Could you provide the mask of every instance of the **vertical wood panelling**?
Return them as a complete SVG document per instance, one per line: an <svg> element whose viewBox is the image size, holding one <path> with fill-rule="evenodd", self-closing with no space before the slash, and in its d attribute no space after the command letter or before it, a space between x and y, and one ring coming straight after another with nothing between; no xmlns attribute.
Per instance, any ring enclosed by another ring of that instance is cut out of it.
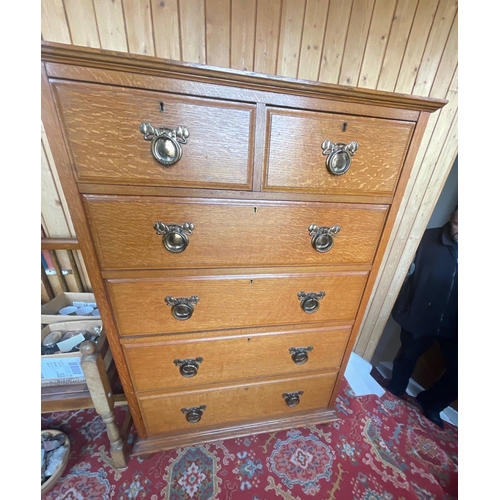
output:
<svg viewBox="0 0 500 500"><path fill-rule="evenodd" d="M75 238L76 234L67 204L57 172L54 159L51 152L44 128L42 122L41 127L41 188L42 210L42 225L44 230L45 236L57 238ZM72 252L73 258L78 269L78 275L82 283L83 291L90 292L92 289L85 265L80 250Z"/></svg>
<svg viewBox="0 0 500 500"><path fill-rule="evenodd" d="M374 4L374 0L353 0L352 13L343 56L339 84L353 86L357 86L362 62L363 60L366 43L371 21Z"/></svg>
<svg viewBox="0 0 500 500"><path fill-rule="evenodd" d="M65 211L61 202L62 192L58 190L56 183L59 179L54 179L53 173L50 167L48 156L42 143L41 152L41 191L43 202L43 212L42 214L44 227L47 237L61 238L74 237L74 231L68 212Z"/></svg>
<svg viewBox="0 0 500 500"><path fill-rule="evenodd" d="M206 0L206 56L208 65L229 68L230 66L230 0Z"/></svg>
<svg viewBox="0 0 500 500"><path fill-rule="evenodd" d="M437 71L432 88L429 94L432 97L442 97L446 95L446 90L448 87L450 79L450 75L453 75L458 62L458 16L455 16L454 22L451 29L441 60L441 62Z"/></svg>
<svg viewBox="0 0 500 500"><path fill-rule="evenodd" d="M407 43L417 6L416 0L398 0L396 10L392 22L389 39L384 57L378 82L376 88L379 90L394 91Z"/></svg>
<svg viewBox="0 0 500 500"><path fill-rule="evenodd" d="M72 42L68 26L64 7L63 0L43 0L41 3L41 31L42 39L46 41L50 41L62 43L71 44Z"/></svg>
<svg viewBox="0 0 500 500"><path fill-rule="evenodd" d="M151 7L155 46L156 52L156 56L168 59L181 60L180 47L179 21L178 4L177 0L151 0Z"/></svg>
<svg viewBox="0 0 500 500"><path fill-rule="evenodd" d="M255 42L255 29L257 0L232 0L231 5L231 56L231 68L248 71L253 71L254 52Z"/></svg>
<svg viewBox="0 0 500 500"><path fill-rule="evenodd" d="M100 48L100 43L95 14L93 0L64 0L65 9L72 40L73 44L77 45Z"/></svg>
<svg viewBox="0 0 500 500"><path fill-rule="evenodd" d="M308 0L306 6L299 64L298 78L315 81L318 79L324 37L329 4L329 0Z"/></svg>
<svg viewBox="0 0 500 500"><path fill-rule="evenodd" d="M376 0L372 20L364 54L358 85L359 87L376 88L379 76L384 58L384 54L387 46L394 11L397 0Z"/></svg>
<svg viewBox="0 0 500 500"><path fill-rule="evenodd" d="M409 37L407 41L406 49L404 57L399 73L396 85L394 90L397 92L411 94L429 34L439 2L439 0L420 0Z"/></svg>
<svg viewBox="0 0 500 500"><path fill-rule="evenodd" d="M180 0L179 5L180 28L181 36L181 52L183 61L204 64L206 63L206 45L205 22L205 4L204 0L192 0L187 2Z"/></svg>
<svg viewBox="0 0 500 500"><path fill-rule="evenodd" d="M152 29L151 8L149 0L122 0L129 51L132 53L154 56L155 52Z"/></svg>
<svg viewBox="0 0 500 500"><path fill-rule="evenodd" d="M331 1L328 17L320 70L319 81L327 83L338 83L341 69L344 51L352 8L353 0L338 0L336 1Z"/></svg>
<svg viewBox="0 0 500 500"><path fill-rule="evenodd" d="M434 21L424 52L423 56L412 92L416 95L428 96L430 90L433 84L437 69L440 63L442 54L450 32L450 29L454 21L457 9L457 0L448 0L441 2L435 16Z"/></svg>
<svg viewBox="0 0 500 500"><path fill-rule="evenodd" d="M138 0L41 0L41 32L43 40L158 56L164 58L333 83L449 99L449 104L438 112L431 114L389 241L388 248L359 334L355 351L366 359L370 359L390 313L391 308L446 177L457 153L458 92L457 87L458 43L457 0ZM75 235L50 152L42 131L42 225L53 236ZM84 287L91 287L79 252L72 252Z"/></svg>
<svg viewBox="0 0 500 500"><path fill-rule="evenodd" d="M280 31L281 0L257 0L257 7L256 30L254 61L254 71L274 75L276 72L278 48L278 39Z"/></svg>
<svg viewBox="0 0 500 500"><path fill-rule="evenodd" d="M281 27L279 39L279 45L277 71L278 75L294 78L297 78L298 72L300 50L303 30L306 0L283 0L281 23Z"/></svg>
<svg viewBox="0 0 500 500"><path fill-rule="evenodd" d="M122 0L94 0L94 7L101 48L108 50L113 50L123 52L128 52L128 50L123 13Z"/></svg>
<svg viewBox="0 0 500 500"><path fill-rule="evenodd" d="M382 266L385 272L379 274L354 351L366 359L370 359L390 314L392 307L429 219L442 187L439 180L445 180L457 153L456 126L456 116L458 105L456 87L456 71L446 96L449 102L441 111L435 124L429 123L416 159L412 177L408 184Z"/></svg>

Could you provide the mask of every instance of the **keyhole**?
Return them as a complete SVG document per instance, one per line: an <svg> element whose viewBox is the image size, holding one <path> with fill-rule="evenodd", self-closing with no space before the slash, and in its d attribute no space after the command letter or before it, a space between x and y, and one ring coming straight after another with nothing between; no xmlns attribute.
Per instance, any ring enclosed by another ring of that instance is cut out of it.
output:
<svg viewBox="0 0 500 500"><path fill-rule="evenodd" d="M251 279L250 282L251 286L253 283L253 279Z"/></svg>
<svg viewBox="0 0 500 500"><path fill-rule="evenodd" d="M159 103L160 112L164 112L164 103L162 102Z"/></svg>
<svg viewBox="0 0 500 500"><path fill-rule="evenodd" d="M347 127L347 122L344 122L342 128L342 132L345 132Z"/></svg>
<svg viewBox="0 0 500 500"><path fill-rule="evenodd" d="M257 207L253 207L253 213L256 214L257 212Z"/></svg>

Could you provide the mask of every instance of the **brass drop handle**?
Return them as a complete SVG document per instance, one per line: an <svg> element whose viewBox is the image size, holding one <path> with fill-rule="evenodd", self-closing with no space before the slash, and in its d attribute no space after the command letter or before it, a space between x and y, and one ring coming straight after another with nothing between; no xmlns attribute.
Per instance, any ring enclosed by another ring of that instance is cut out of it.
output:
<svg viewBox="0 0 500 500"><path fill-rule="evenodd" d="M290 407L294 407L298 405L300 402L300 398L304 393L304 391L299 391L297 392L283 393L282 396L285 400L286 404Z"/></svg>
<svg viewBox="0 0 500 500"><path fill-rule="evenodd" d="M319 301L325 296L325 292L321 291L317 293L307 293L302 291L297 294L300 301L301 301L300 305L304 312L311 314L315 313L320 307Z"/></svg>
<svg viewBox="0 0 500 500"><path fill-rule="evenodd" d="M318 226L313 224L308 227L310 236L312 236L311 244L318 252L323 253L327 252L333 247L334 241L334 236L338 234L341 228L337 224L331 227L323 226Z"/></svg>
<svg viewBox="0 0 500 500"><path fill-rule="evenodd" d="M326 165L329 172L334 175L343 175L348 171L351 165L351 160L359 146L357 142L353 141L348 144L340 143L333 143L329 140L324 140L321 146L323 155L327 155Z"/></svg>
<svg viewBox="0 0 500 500"><path fill-rule="evenodd" d="M312 351L313 350L313 346L308 346L306 347L291 347L289 348L289 352L291 355L291 357L294 362L295 363L299 365L305 364L308 360L308 353Z"/></svg>
<svg viewBox="0 0 500 500"><path fill-rule="evenodd" d="M169 251L173 253L179 253L185 250L189 243L189 239L187 235L192 233L194 230L194 223L185 222L183 225L171 224L166 224L158 221L153 224L153 227L158 235L162 235L163 246Z"/></svg>
<svg viewBox="0 0 500 500"><path fill-rule="evenodd" d="M194 311L194 307L199 301L199 296L191 296L190 298L186 298L182 297L176 298L170 296L166 296L164 300L168 306L171 306L171 311L173 316L178 320L188 320L192 315Z"/></svg>
<svg viewBox="0 0 500 500"><path fill-rule="evenodd" d="M164 127L155 127L148 122L141 122L139 129L143 136L144 140L151 141L151 151L156 161L165 166L170 167L180 160L182 156L182 149L181 144L186 144L189 133L188 129L184 126L178 126L175 130Z"/></svg>
<svg viewBox="0 0 500 500"><path fill-rule="evenodd" d="M206 405L202 405L198 406L189 408L183 408L181 409L182 413L184 413L186 417L186 420L190 423L196 423L200 421L205 410L206 409Z"/></svg>
<svg viewBox="0 0 500 500"><path fill-rule="evenodd" d="M179 367L180 374L184 377L189 378L193 377L198 374L199 364L203 361L203 357L197 357L193 359L176 359L172 362Z"/></svg>

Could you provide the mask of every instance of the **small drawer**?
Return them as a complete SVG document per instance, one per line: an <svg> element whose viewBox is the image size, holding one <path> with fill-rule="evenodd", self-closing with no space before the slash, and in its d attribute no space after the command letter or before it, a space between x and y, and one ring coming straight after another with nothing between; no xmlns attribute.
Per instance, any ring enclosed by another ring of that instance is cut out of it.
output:
<svg viewBox="0 0 500 500"><path fill-rule="evenodd" d="M103 85L60 82L53 85L61 118L64 124L67 139L78 181L115 184L186 187L201 187L251 189L255 108L252 104L227 102L137 89L112 87Z"/></svg>
<svg viewBox="0 0 500 500"><path fill-rule="evenodd" d="M146 430L149 436L178 431L195 431L203 428L281 416L285 417L298 412L327 408L337 376L335 373L277 380L250 384L241 384L222 387L218 386L204 390L154 395L138 395L138 400Z"/></svg>
<svg viewBox="0 0 500 500"><path fill-rule="evenodd" d="M348 272L329 272L310 274L277 274L273 275L251 274L245 276L223 275L206 275L152 279L115 279L106 281L121 336L140 335L265 326L341 321L347 322L354 320L367 279L368 271Z"/></svg>
<svg viewBox="0 0 500 500"><path fill-rule="evenodd" d="M229 336L225 335L219 337L207 336L203 338L184 341L171 336L166 339L152 338L141 343L123 342L124 352L136 391L163 390L172 390L183 387L187 388L218 383L230 383L238 380L257 378L264 376L299 375L314 371L330 371L339 368L351 329L338 327L310 329L297 332L281 331L265 334L250 334L236 331Z"/></svg>
<svg viewBox="0 0 500 500"><path fill-rule="evenodd" d="M373 195L390 196L394 194L400 173L414 128L414 123L385 119L305 111L286 110L271 108L268 112L268 134L266 146L264 187L268 191L288 191L324 194ZM326 148L325 141L330 141L332 147ZM344 147L354 142L358 146ZM326 167L329 163L331 171Z"/></svg>
<svg viewBox="0 0 500 500"><path fill-rule="evenodd" d="M358 205L318 203L217 201L146 197L124 197L88 195L84 198L102 269L150 269L205 268L313 265L372 264L389 208L383 205Z"/></svg>

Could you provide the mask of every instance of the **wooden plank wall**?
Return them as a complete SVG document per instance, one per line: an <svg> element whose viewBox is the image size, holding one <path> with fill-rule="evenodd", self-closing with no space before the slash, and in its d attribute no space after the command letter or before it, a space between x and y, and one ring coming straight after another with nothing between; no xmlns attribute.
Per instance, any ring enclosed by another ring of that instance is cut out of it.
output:
<svg viewBox="0 0 500 500"><path fill-rule="evenodd" d="M390 240L387 254L354 350L368 361L372 356L408 267L458 151L457 125L458 103L458 65L457 0L42 0L41 32L43 40L161 57L170 59L331 83L448 99L450 104L432 115ZM73 232L46 141L42 140L42 157L43 183L42 215L48 236L72 236Z"/></svg>

